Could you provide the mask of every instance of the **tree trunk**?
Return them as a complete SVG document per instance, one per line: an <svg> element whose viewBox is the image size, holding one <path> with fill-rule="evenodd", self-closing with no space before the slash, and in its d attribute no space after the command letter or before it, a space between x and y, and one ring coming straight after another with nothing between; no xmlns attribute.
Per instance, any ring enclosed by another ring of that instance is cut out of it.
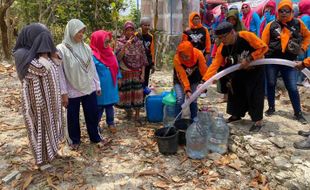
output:
<svg viewBox="0 0 310 190"><path fill-rule="evenodd" d="M183 23L182 21L183 31L187 29L186 28L188 27L188 20L189 16L188 5L189 1L187 0L182 0L182 13L183 19L182 17Z"/></svg>
<svg viewBox="0 0 310 190"><path fill-rule="evenodd" d="M10 52L8 36L8 28L5 21L6 15L6 13L9 7L13 4L14 0L5 0L4 2L0 1L2 2L0 6L0 27L2 39L2 47L4 54L6 60L11 60L11 56Z"/></svg>
<svg viewBox="0 0 310 190"><path fill-rule="evenodd" d="M155 3L155 8L154 23L154 30L157 31L158 16L158 0L156 0Z"/></svg>

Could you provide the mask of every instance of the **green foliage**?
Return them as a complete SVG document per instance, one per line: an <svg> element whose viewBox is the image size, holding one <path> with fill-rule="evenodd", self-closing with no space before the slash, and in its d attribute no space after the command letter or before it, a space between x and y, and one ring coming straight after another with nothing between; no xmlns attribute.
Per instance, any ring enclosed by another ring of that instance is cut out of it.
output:
<svg viewBox="0 0 310 190"><path fill-rule="evenodd" d="M130 2L131 6L130 13L129 17L131 21L132 21L137 25L135 26L139 26L140 23L141 13L137 6L136 7L136 3L135 0L131 0Z"/></svg>
<svg viewBox="0 0 310 190"><path fill-rule="evenodd" d="M53 34L55 39L56 43L59 43L63 37L63 33L66 25L69 20L75 18L79 19L83 21L87 27L87 31L88 35L92 32L96 30L103 29L113 31L119 28L122 23L120 21L119 14L120 10L124 10L127 6L124 0L53 0L16 0L10 11L17 17L18 21L18 29L30 23L36 22L40 22L45 24L49 27Z"/></svg>

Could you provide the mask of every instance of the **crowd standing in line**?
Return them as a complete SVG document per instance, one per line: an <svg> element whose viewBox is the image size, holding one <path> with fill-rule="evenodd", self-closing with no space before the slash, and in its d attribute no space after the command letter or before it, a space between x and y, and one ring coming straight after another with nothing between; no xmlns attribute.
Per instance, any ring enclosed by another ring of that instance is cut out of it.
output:
<svg viewBox="0 0 310 190"><path fill-rule="evenodd" d="M102 30L94 31L91 36L90 46L83 41L86 28L83 22L77 19L70 20L67 24L62 43L55 47L52 36L47 27L39 23L32 24L25 26L18 37L14 51L15 60L18 76L22 83L22 104L24 117L29 136L29 142L34 154L36 164L40 166L53 160L57 155L58 146L63 138L63 125L61 104L67 110L67 126L69 137L68 141L71 148L76 151L81 143L80 116L80 104L82 104L88 134L91 142L96 143L101 147L106 145L110 140L101 136L99 123L105 110L106 114L106 123L111 133L117 132L114 120L114 105L125 110L126 119L135 121L135 125L142 125L140 113L149 83L150 74L154 72L155 61L154 44L154 39L150 31L151 19L145 17L140 20L141 29L137 30L134 22L128 21L124 24L122 36L117 39L115 49L108 44L113 40L110 32ZM299 5L300 18L294 18L293 3L289 0L282 0L276 10L275 1L270 0L263 9L263 16L261 21L259 15L252 10L249 4L243 3L241 9L241 18L238 8L233 6L228 9L228 4L221 5L221 14L214 19L213 11L208 8L201 14L194 12L189 15L189 27L182 33L182 40L178 46L173 61L174 71L174 87L177 98L177 113L179 113L185 98L190 96L205 81L214 75L221 69L225 69L237 63L241 63L241 69L225 77L225 81L221 85L221 92L228 94L227 101L227 113L231 115L226 122L233 122L241 119L248 112L253 122L250 132L258 132L263 126L264 95L267 90L268 108L264 115L269 116L275 114L275 88L279 71L288 91L293 108L295 119L304 124L308 124L302 113L297 85L296 69L285 66L273 65L249 67L251 61L263 58L279 58L294 61L299 57L299 61L296 68L301 69L309 66L309 51L310 35L309 31L310 13L310 1L303 1ZM310 136L305 140L294 144L295 148L310 149ZM190 104L191 118L196 117L198 109L197 100ZM299 134L309 136L310 132L300 130ZM266 83L267 89L263 90Z"/></svg>

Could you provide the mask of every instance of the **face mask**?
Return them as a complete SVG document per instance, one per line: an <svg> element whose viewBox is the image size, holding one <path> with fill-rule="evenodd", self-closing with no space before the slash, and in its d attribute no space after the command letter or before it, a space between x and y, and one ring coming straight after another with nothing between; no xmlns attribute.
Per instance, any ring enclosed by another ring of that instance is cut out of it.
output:
<svg viewBox="0 0 310 190"><path fill-rule="evenodd" d="M264 15L266 19L268 22L270 20L272 15L271 15L270 11L267 11L267 13L266 11Z"/></svg>

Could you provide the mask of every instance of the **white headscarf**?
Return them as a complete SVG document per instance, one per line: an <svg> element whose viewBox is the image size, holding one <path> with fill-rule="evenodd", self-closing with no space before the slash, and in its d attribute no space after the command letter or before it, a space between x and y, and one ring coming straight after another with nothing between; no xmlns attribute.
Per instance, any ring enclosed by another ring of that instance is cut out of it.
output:
<svg viewBox="0 0 310 190"><path fill-rule="evenodd" d="M77 19L71 19L67 24L64 34L64 38L61 44L57 45L57 49L59 49L62 55L64 71L66 78L73 87L77 90L85 94L90 94L92 91L92 84L94 80L96 72L95 67L92 66L92 53L90 47L86 43L82 42L75 42L73 37L81 30L86 27L83 22Z"/></svg>

